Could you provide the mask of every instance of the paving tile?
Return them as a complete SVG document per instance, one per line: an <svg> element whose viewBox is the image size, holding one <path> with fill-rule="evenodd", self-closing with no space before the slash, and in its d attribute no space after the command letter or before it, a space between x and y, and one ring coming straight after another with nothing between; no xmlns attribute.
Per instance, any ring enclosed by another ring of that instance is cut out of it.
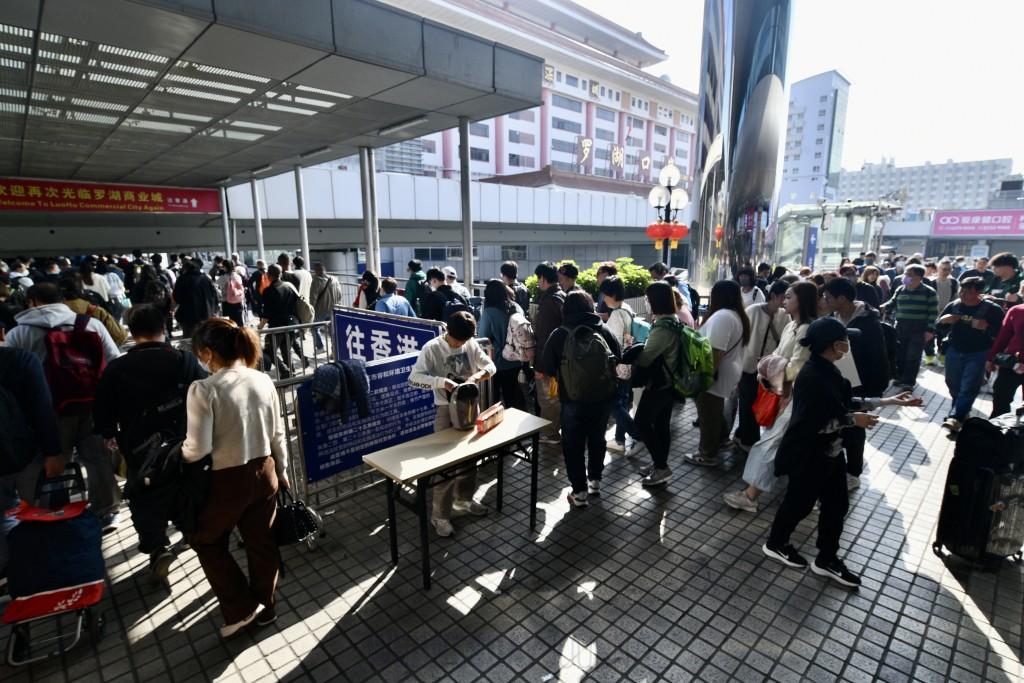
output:
<svg viewBox="0 0 1024 683"><path fill-rule="evenodd" d="M936 558L930 549L952 447L937 424L948 403L941 375L925 369L920 384L926 407L887 412L884 423L870 435L864 484L853 496L842 542L848 564L863 571L864 587L848 594L814 576L774 566L759 550L781 498L770 493L759 516L725 510L720 495L738 487L741 468L706 470L682 465L679 456L697 441L692 405L675 411L672 465L678 475L663 492L642 491L636 469L647 463L611 456L604 474L602 496L588 509L567 514L560 453L550 448L542 454L539 487L543 536L527 532L528 467L506 467L504 512L481 519L456 519L457 538L431 542L434 588L421 590L415 516L399 509L400 565L391 569L380 489L364 491L341 503L327 521L329 534L314 551L296 547L283 550L289 574L281 580L278 625L224 644L216 633L220 615L193 552L183 554L171 571L171 598L149 589L130 524L103 541L113 583L102 606L110 614L107 636L96 646L86 642L59 659L15 671L0 664L0 681L15 683L73 680L242 680L467 681L557 680L560 667L594 681L939 681L1009 683L1024 679L1020 666L1024 568L1008 563L992 574L973 572L961 562ZM815 513L798 527L793 542L814 555ZM494 483L494 467L481 471L480 484ZM988 411L991 396L982 393L976 409ZM495 489L490 485L483 499L493 505ZM557 511L549 529L547 509Z"/></svg>

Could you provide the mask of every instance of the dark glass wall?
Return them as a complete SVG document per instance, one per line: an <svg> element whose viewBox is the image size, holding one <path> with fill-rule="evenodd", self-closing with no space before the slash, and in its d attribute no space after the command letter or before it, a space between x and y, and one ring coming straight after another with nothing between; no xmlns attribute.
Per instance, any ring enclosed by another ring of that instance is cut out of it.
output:
<svg viewBox="0 0 1024 683"><path fill-rule="evenodd" d="M719 279L731 276L736 267L756 260L762 247L763 229L770 217L772 197L776 195L776 176L780 146L784 138L786 113L785 76L790 16L790 0L706 0L702 47L695 199L696 205L691 240L692 253L691 277L704 290ZM721 226L721 240L716 240L716 228Z"/></svg>

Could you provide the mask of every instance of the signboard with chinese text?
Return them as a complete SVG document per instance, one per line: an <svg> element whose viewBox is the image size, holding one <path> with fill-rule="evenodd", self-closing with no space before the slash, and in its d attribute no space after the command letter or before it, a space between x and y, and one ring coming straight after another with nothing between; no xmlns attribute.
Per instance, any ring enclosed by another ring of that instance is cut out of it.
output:
<svg viewBox="0 0 1024 683"><path fill-rule="evenodd" d="M975 237L1024 236L1024 210L1000 209L987 210L936 211L933 217L931 233L933 237Z"/></svg>
<svg viewBox="0 0 1024 683"><path fill-rule="evenodd" d="M419 354L413 353L369 362L366 369L369 380L371 413L365 418L358 417L354 405L350 406L349 421L342 422L340 416L325 410L314 403L312 395L312 381L303 382L297 389L299 423L307 482L319 481L361 464L363 456L378 450L402 443L432 432L435 413L432 391L411 387L407 381Z"/></svg>
<svg viewBox="0 0 1024 683"><path fill-rule="evenodd" d="M336 359L360 359L372 361L417 351L429 340L440 335L443 327L439 322L413 318L388 316L370 311L350 308L337 308L334 312L334 327Z"/></svg>
<svg viewBox="0 0 1024 683"><path fill-rule="evenodd" d="M555 80L555 69L553 65L545 64L543 68L543 80L547 83L553 83Z"/></svg>
<svg viewBox="0 0 1024 683"><path fill-rule="evenodd" d="M219 190L213 189L131 185L19 178L0 177L0 210L15 211L94 212L204 213L221 213Z"/></svg>
<svg viewBox="0 0 1024 683"><path fill-rule="evenodd" d="M818 240L818 227L810 227L809 230L807 245L807 255L804 264L813 270L815 266L816 255Z"/></svg>
<svg viewBox="0 0 1024 683"><path fill-rule="evenodd" d="M593 147L593 139L591 138L581 137L577 139L577 165L585 165L590 158Z"/></svg>

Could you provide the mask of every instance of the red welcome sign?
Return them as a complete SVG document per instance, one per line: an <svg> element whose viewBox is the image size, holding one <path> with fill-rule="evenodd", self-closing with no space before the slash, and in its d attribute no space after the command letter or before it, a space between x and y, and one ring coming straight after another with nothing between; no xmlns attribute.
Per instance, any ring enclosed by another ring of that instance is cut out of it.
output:
<svg viewBox="0 0 1024 683"><path fill-rule="evenodd" d="M134 185L20 178L0 177L0 210L10 211L71 212L140 212L163 213L221 213L219 190L213 189Z"/></svg>

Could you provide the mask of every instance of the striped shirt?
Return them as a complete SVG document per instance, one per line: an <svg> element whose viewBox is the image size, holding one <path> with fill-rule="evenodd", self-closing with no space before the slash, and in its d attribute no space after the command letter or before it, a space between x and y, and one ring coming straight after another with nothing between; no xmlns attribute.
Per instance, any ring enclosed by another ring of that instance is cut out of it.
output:
<svg viewBox="0 0 1024 683"><path fill-rule="evenodd" d="M938 298L935 290L931 287L922 283L914 290L901 285L896 291L892 297L883 307L894 313L897 323L926 323L928 331L934 331L938 311Z"/></svg>

